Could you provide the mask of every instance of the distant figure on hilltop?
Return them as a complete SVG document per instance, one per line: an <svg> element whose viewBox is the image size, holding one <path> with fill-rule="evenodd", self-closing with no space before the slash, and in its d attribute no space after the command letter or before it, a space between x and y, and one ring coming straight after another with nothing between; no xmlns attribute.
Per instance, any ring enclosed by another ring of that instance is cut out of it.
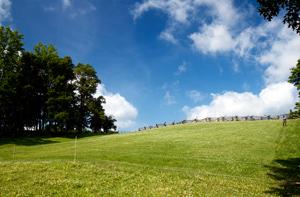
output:
<svg viewBox="0 0 300 197"><path fill-rule="evenodd" d="M283 121L282 125L285 126L287 126L287 118L285 114L283 117Z"/></svg>

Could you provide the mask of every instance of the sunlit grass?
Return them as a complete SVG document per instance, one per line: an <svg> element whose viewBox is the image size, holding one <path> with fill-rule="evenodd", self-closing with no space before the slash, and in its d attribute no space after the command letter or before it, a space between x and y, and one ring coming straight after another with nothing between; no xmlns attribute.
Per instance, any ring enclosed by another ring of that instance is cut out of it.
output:
<svg viewBox="0 0 300 197"><path fill-rule="evenodd" d="M279 159L300 158L300 120L288 121L288 126L283 128L280 121L227 122L221 123L202 123L170 126L163 128L134 133L104 136L96 136L77 139L77 148L75 153L75 140L70 138L51 138L30 140L26 139L11 140L5 139L0 140L0 196L29 196L33 195L52 196L86 195L95 196L195 196L203 195L212 196L261 196L269 195L268 191L277 184L268 174L270 170L268 166L273 165L274 160ZM76 153L76 162L73 161Z"/></svg>

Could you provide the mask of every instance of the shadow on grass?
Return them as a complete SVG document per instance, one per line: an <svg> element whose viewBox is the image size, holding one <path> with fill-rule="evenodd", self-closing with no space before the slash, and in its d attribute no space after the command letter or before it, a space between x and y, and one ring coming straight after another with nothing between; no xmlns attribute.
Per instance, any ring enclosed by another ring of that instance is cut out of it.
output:
<svg viewBox="0 0 300 197"><path fill-rule="evenodd" d="M270 166L266 166L270 171L268 174L272 179L276 181L277 185L274 187L269 188L269 190L265 193L273 194L281 196L296 196L300 195L300 158L288 158L290 159L282 160L276 160L274 161L274 165Z"/></svg>
<svg viewBox="0 0 300 197"><path fill-rule="evenodd" d="M25 138L0 138L0 145L8 144L12 144L28 146L40 145L45 144L57 143L59 142L51 139L50 139L39 137L27 137Z"/></svg>
<svg viewBox="0 0 300 197"><path fill-rule="evenodd" d="M104 136L108 135L117 134L116 132L110 132L108 133L83 133L79 134L73 133L54 133L38 137L28 137L8 138L0 138L0 145L11 144L27 146L41 145L45 144L60 143L60 141L56 141L55 138L55 137L59 137L71 139L75 139L75 135L78 139L83 138L95 136Z"/></svg>

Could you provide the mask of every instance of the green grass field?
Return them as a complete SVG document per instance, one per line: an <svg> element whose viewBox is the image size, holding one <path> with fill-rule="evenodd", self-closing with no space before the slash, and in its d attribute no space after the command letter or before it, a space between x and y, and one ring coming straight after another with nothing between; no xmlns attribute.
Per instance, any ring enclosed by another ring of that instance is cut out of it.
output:
<svg viewBox="0 0 300 197"><path fill-rule="evenodd" d="M72 138L44 138L0 139L0 196L31 196L35 195L44 196L257 196L300 195L300 120L288 121L288 126L283 128L280 121L262 121L211 123L202 123L170 126L149 131L103 136L97 136L81 138L77 140L76 162L74 162L75 144Z"/></svg>

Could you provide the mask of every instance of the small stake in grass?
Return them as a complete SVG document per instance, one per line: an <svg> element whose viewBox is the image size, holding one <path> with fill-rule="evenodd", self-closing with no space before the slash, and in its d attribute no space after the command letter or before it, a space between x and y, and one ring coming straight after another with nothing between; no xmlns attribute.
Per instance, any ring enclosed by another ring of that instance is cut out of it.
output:
<svg viewBox="0 0 300 197"><path fill-rule="evenodd" d="M15 159L15 155L16 149L16 145L14 143L13 152L13 162Z"/></svg>
<svg viewBox="0 0 300 197"><path fill-rule="evenodd" d="M74 162L76 162L77 153L76 148L77 150L77 136L75 136L75 144L74 157Z"/></svg>

